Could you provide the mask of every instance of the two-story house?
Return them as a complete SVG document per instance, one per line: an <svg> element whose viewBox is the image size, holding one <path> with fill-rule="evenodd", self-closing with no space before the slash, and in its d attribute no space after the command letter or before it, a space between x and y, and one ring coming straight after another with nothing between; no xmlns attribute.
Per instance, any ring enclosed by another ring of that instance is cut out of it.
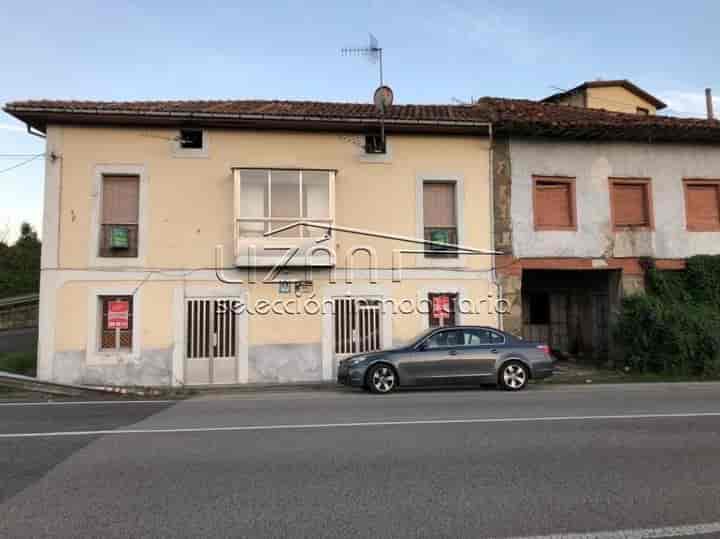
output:
<svg viewBox="0 0 720 539"><path fill-rule="evenodd" d="M392 106L382 117L372 105L279 101L119 102L30 101L10 103L4 109L47 137L38 372L40 379L91 384L143 385L212 384L333 380L337 358L387 347L434 325L460 323L497 324L497 316L488 300L495 292L492 270L492 225L489 124L476 116L471 106ZM452 254L446 245L469 246L473 251ZM282 261L281 269L268 280L267 271ZM283 260L294 246L300 250L293 259ZM428 247L433 253L405 252Z"/></svg>
<svg viewBox="0 0 720 539"><path fill-rule="evenodd" d="M41 379L94 384L150 385L332 380L338 358L390 346L436 324L485 324L550 343L557 352L605 357L610 349L609 326L621 294L641 289L647 267L682 268L687 256L720 253L720 122L656 116L664 103L627 81L595 81L540 101L484 98L471 105L401 105L380 114L372 105L281 101L119 102L32 101L9 103L4 110L47 137L38 370Z"/></svg>
<svg viewBox="0 0 720 539"><path fill-rule="evenodd" d="M505 330L550 343L555 350L574 355L606 357L612 346L609 330L620 296L642 289L647 268L681 269L687 256L720 253L720 121L675 118L654 115L665 104L631 83L622 81L593 81L540 101L481 99L476 106L485 110L494 130L493 163L495 248L503 253L496 265L505 298L513 303L512 312L503 317Z"/></svg>

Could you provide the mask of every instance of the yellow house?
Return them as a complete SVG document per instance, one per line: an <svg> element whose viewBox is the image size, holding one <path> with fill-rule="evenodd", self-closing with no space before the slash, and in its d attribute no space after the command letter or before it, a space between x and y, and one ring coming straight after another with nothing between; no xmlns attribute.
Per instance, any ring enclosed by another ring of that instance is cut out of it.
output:
<svg viewBox="0 0 720 539"><path fill-rule="evenodd" d="M275 101L129 102L26 101L8 104L4 109L47 137L38 372L39 379L85 384L160 385L251 383L333 380L338 357L390 346L434 325L457 323L497 325L499 316L493 269L492 192L490 181L490 126L461 106L393 106L382 118L372 105Z"/></svg>
<svg viewBox="0 0 720 539"><path fill-rule="evenodd" d="M594 109L603 109L608 111L646 115L654 115L659 110L666 108L666 104L656 97L647 92L626 79L619 80L599 80L585 82L569 90L560 92L545 98L542 102Z"/></svg>

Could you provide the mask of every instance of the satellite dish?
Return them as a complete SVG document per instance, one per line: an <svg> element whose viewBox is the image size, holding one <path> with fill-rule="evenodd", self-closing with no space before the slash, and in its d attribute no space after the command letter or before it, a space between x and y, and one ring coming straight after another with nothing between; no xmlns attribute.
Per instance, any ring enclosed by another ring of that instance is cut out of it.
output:
<svg viewBox="0 0 720 539"><path fill-rule="evenodd" d="M374 103L380 112L386 111L393 103L394 95L392 90L389 86L383 85L375 89L374 96Z"/></svg>

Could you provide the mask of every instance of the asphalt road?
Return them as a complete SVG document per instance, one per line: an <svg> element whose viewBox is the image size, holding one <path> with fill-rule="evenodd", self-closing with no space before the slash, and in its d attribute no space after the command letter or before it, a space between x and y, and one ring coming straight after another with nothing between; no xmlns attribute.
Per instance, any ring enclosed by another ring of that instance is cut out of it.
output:
<svg viewBox="0 0 720 539"><path fill-rule="evenodd" d="M181 402L117 403L0 404L0 537L519 537L553 535L557 537L720 537L720 384L655 384L579 387L535 387L518 394L489 390L417 391L377 397L354 391L250 394L195 399Z"/></svg>

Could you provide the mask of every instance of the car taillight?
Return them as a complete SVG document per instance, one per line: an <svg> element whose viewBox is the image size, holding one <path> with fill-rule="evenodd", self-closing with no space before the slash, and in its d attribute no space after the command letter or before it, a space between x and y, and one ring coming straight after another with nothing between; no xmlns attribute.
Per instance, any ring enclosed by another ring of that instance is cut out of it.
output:
<svg viewBox="0 0 720 539"><path fill-rule="evenodd" d="M537 349L538 349L542 350L545 354L549 356L550 354L550 348L549 346L545 344L540 344L542 345L537 345Z"/></svg>

